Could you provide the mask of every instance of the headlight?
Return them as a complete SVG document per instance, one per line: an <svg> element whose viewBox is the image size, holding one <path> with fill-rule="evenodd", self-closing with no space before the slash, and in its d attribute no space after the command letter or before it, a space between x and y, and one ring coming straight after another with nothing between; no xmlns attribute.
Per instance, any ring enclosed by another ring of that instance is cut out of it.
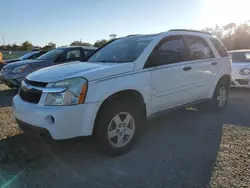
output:
<svg viewBox="0 0 250 188"><path fill-rule="evenodd" d="M55 83L52 87L58 87L62 88L63 87L67 88L67 90L61 93L48 93L47 97L46 98L45 105L50 105L54 106L59 105L73 105L80 104L84 103L87 92L87 80L83 78L72 78L74 79L69 79Z"/></svg>
<svg viewBox="0 0 250 188"><path fill-rule="evenodd" d="M21 73L25 72L25 71L28 67L30 65L25 64L27 65L22 65L17 67L12 70L12 73L18 74L16 73Z"/></svg>
<svg viewBox="0 0 250 188"><path fill-rule="evenodd" d="M241 70L240 69L240 74L243 75L249 75L250 73L250 69L246 68Z"/></svg>

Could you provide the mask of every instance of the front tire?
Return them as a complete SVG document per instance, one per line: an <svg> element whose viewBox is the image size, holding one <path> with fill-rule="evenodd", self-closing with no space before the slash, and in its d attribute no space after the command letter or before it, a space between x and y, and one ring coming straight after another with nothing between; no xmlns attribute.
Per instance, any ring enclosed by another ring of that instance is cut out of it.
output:
<svg viewBox="0 0 250 188"><path fill-rule="evenodd" d="M116 101L109 102L102 108L97 118L95 128L96 132L95 133L100 145L102 150L106 153L112 155L118 155L123 154L130 150L135 143L138 135L140 123L141 122L139 112L128 103L115 100Z"/></svg>

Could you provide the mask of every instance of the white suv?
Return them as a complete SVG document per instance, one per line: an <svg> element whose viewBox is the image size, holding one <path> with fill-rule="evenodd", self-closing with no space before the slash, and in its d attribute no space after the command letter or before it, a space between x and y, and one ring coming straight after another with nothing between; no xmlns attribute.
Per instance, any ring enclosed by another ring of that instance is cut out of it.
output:
<svg viewBox="0 0 250 188"><path fill-rule="evenodd" d="M188 105L206 100L210 101L209 106L218 109L224 108L227 102L231 76L231 62L226 50L219 40L210 34L191 30L172 30L154 35L133 35L111 41L91 55L86 62L77 62L59 65L39 70L27 76L23 82L18 94L13 98L13 107L16 118L20 126L47 132L55 139L64 139L95 134L104 150L114 154L120 154L125 152L133 145L140 130L144 125L143 120L149 117L167 109Z"/></svg>

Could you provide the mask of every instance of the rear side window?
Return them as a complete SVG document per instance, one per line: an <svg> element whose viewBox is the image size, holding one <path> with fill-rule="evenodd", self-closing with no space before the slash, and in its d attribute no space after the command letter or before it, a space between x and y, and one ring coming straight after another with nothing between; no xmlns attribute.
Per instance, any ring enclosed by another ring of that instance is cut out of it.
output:
<svg viewBox="0 0 250 188"><path fill-rule="evenodd" d="M210 38L210 40L221 57L228 57L228 55L227 51L221 42L221 41L214 37L212 38Z"/></svg>
<svg viewBox="0 0 250 188"><path fill-rule="evenodd" d="M189 49L189 53L188 58L190 60L196 60L205 59L214 58L214 55L210 47L206 41L202 38L194 36L185 36L185 40L187 44Z"/></svg>

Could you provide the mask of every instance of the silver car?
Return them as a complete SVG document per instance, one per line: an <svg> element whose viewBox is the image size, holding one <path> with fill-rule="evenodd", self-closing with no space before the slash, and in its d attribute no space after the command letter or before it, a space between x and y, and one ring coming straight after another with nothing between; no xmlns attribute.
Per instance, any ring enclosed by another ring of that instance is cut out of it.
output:
<svg viewBox="0 0 250 188"><path fill-rule="evenodd" d="M232 74L231 87L239 87L250 88L250 81L249 83L250 77L250 49L248 50L242 50L230 51L228 52L231 57L232 61Z"/></svg>

